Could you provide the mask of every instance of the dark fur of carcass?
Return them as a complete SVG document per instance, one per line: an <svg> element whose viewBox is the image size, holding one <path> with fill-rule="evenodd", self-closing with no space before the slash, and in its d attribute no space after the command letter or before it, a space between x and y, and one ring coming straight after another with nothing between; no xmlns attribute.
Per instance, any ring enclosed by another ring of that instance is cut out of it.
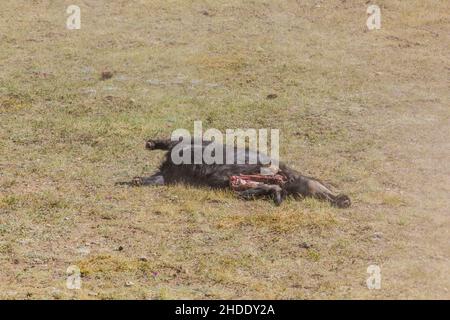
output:
<svg viewBox="0 0 450 320"><path fill-rule="evenodd" d="M137 186L148 185L184 184L223 189L232 187L232 182L240 177L245 177L251 181L248 177L261 175L261 169L268 167L262 163L267 163L267 155L244 148L234 148L234 164L207 164L203 162L199 164L194 164L194 155L193 148L202 148L202 152L211 142L206 140L200 145L191 144L191 149L188 144L181 152L191 152L191 164L174 164L171 155L172 149L180 142L163 139L161 140L148 140L145 147L150 150L167 150L166 156L156 173L148 177L137 177L129 184ZM303 175L287 166L283 163L279 163L278 170L273 174L283 176L283 183L266 183L261 181L253 187L240 190L234 189L237 194L246 200L261 197L266 197L274 199L275 203L280 204L288 195L296 198L313 197L328 201L333 205L342 208L349 207L351 203L349 197L345 195L336 195L323 183L317 179ZM250 155L256 153L257 164L249 164ZM236 165L239 154L245 159L245 163ZM228 148L222 145L224 157Z"/></svg>

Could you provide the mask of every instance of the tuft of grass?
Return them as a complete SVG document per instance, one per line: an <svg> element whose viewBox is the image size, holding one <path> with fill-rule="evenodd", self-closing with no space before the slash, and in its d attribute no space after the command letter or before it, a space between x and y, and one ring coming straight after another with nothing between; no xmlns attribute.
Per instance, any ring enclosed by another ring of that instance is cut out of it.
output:
<svg viewBox="0 0 450 320"><path fill-rule="evenodd" d="M382 30L366 31L367 5L364 1L289 1L217 2L153 0L130 4L124 0L92 0L88 8L81 0L82 29L70 31L64 27L65 12L57 2L19 0L2 3L0 23L0 77L0 227L2 259L0 297L15 298L139 299L144 298L234 298L356 298L373 297L363 282L368 264L387 262L383 269L383 288L376 297L445 297L447 262L441 259L448 247L448 183L446 162L449 112L447 82L448 49L446 45L448 1L382 1ZM201 120L205 129L280 129L280 159L304 174L322 179L336 191L350 195L354 206L342 211L316 199L286 200L279 208L269 201L241 201L231 192L179 186L132 188L114 185L138 175L150 175L156 170L164 154L144 151L144 139L169 136L177 128L192 130L194 120ZM83 289L77 293L64 290L65 270L70 265L79 265L83 273ZM111 79L100 80L104 69L113 72Z"/></svg>

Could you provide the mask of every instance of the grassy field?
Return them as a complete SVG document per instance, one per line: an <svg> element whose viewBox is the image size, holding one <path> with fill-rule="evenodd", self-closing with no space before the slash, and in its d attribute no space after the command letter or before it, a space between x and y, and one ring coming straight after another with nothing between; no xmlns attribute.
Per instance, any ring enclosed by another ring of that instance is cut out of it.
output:
<svg viewBox="0 0 450 320"><path fill-rule="evenodd" d="M445 0L377 0L382 16L382 30L367 31L367 0L315 1L195 1L17 0L1 3L0 18L0 298L56 299L303 298L321 299L352 298L450 298L450 141L450 38L449 2ZM351 196L354 205L344 211L314 200L288 201L278 208L268 201L243 202L230 193L182 187L126 188L113 183L154 172L163 153L144 151L144 138L169 136L176 127L192 130L195 119L212 128L280 128L281 160L306 174L324 179ZM81 30L66 30L66 8L73 3L81 7ZM381 266L382 289L370 291L366 285L368 265ZM67 267L77 265L83 274L81 290L66 289ZM101 80L102 71L112 71L112 79ZM267 99L268 94L277 94L277 99Z"/></svg>

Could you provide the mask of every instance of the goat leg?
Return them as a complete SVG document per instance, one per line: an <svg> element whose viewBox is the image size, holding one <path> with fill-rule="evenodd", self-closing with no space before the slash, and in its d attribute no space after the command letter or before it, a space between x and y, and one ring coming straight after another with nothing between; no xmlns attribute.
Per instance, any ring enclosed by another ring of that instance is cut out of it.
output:
<svg viewBox="0 0 450 320"><path fill-rule="evenodd" d="M244 199L249 200L259 197L269 196L273 199L276 205L280 205L283 200L283 195L281 187L277 185L272 185L260 183L257 186L247 189L240 191L236 191L238 195Z"/></svg>

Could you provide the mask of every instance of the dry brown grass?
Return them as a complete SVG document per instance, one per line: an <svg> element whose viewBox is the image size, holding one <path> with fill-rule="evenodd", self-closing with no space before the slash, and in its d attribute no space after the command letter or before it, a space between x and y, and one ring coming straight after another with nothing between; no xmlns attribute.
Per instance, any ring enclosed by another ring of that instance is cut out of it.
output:
<svg viewBox="0 0 450 320"><path fill-rule="evenodd" d="M76 1L82 11L82 30L65 30L66 7L74 1L18 0L2 4L0 22L0 297L11 299L24 298L152 298L449 298L449 165L449 38L448 1L377 1L382 9L382 30L366 31L366 1L224 1ZM265 201L241 202L228 193L178 186L157 188L126 188L114 186L114 182L153 172L162 155L143 151L143 140L148 137L169 135L174 128L192 128L194 119L219 129L244 127L281 129L281 159L304 173L325 179L351 195L355 206L341 211L314 200L288 201L278 208ZM366 269L371 263L382 266L382 290L371 291L365 286ZM81 291L65 289L66 267L77 264L83 274ZM100 80L103 70L114 72L111 79ZM277 99L265 98L275 92Z"/></svg>

